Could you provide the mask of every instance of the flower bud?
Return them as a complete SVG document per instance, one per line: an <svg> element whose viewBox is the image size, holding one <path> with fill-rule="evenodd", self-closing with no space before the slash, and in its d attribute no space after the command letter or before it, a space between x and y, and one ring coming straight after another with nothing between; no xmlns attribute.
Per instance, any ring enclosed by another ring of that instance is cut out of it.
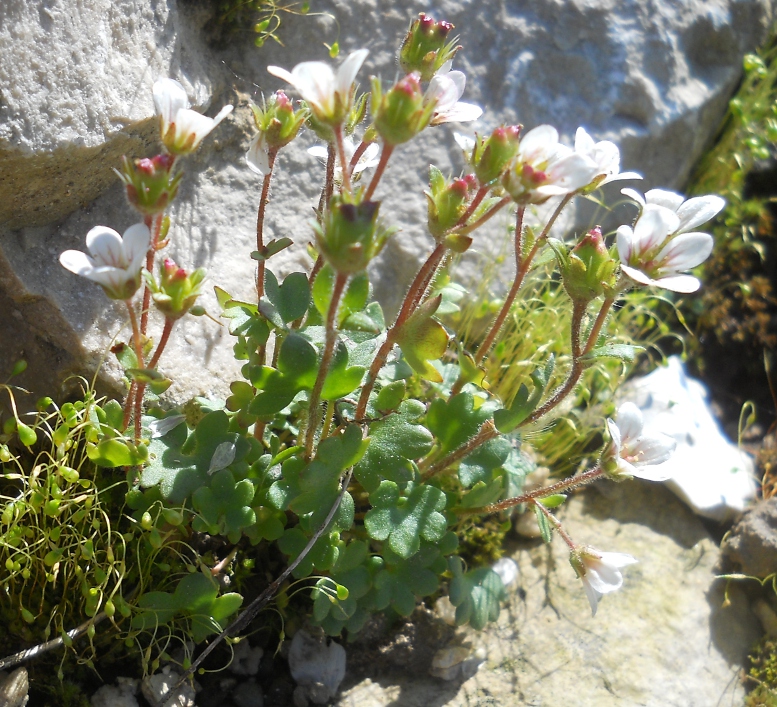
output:
<svg viewBox="0 0 777 707"><path fill-rule="evenodd" d="M459 37L453 37L449 42L448 38L454 27L451 23L444 21L436 21L430 16L420 12L419 18L412 22L399 50L399 62L401 67L406 73L417 72L423 81L429 81L434 75L446 62L451 61L461 47L455 45Z"/></svg>
<svg viewBox="0 0 777 707"><path fill-rule="evenodd" d="M381 228L378 222L379 202L367 201L357 204L346 201L344 196L333 196L325 216L323 224L313 223L319 249L324 257L338 273L349 274L363 271L372 259L378 254L393 231Z"/></svg>
<svg viewBox="0 0 777 707"><path fill-rule="evenodd" d="M604 243L600 227L597 226L589 231L571 251L567 253L562 243L548 241L555 251L560 264L562 279L565 288L573 301L588 302L602 295L610 295L615 291L617 262L609 253Z"/></svg>
<svg viewBox="0 0 777 707"><path fill-rule="evenodd" d="M425 95L421 89L419 73L411 73L398 81L386 94L381 95L380 82L373 78L373 88L372 103L374 114L374 127L385 142L393 146L409 141L424 129L429 123L433 115L436 105L434 101L425 101Z"/></svg>
<svg viewBox="0 0 777 707"><path fill-rule="evenodd" d="M163 212L176 197L182 173L172 174L175 156L168 154L161 154L151 158L136 159L132 160L124 156L122 162L122 171L115 170L119 177L125 185L127 198L131 205L143 215L153 215Z"/></svg>
<svg viewBox="0 0 777 707"><path fill-rule="evenodd" d="M264 134L264 140L268 150L276 151L288 144L296 137L307 117L308 111L304 108L295 111L292 103L283 91L279 90L266 101L263 109L255 105L251 105L257 129Z"/></svg>
<svg viewBox="0 0 777 707"><path fill-rule="evenodd" d="M497 127L485 141L477 140L471 158L475 174L482 185L488 185L500 178L518 153L521 125Z"/></svg>
<svg viewBox="0 0 777 707"><path fill-rule="evenodd" d="M473 191L476 187L476 181L474 175L454 179L448 182L437 168L432 165L430 169L430 192L425 192L428 204L428 227L433 236L438 239L447 231L454 227L464 213Z"/></svg>
<svg viewBox="0 0 777 707"><path fill-rule="evenodd" d="M181 268L171 259L167 258L160 265L160 278L158 283L151 277L147 275L147 280L152 293L152 298L157 308L168 319L178 319L190 310L201 293L200 286L205 276L205 268L200 268L190 273Z"/></svg>

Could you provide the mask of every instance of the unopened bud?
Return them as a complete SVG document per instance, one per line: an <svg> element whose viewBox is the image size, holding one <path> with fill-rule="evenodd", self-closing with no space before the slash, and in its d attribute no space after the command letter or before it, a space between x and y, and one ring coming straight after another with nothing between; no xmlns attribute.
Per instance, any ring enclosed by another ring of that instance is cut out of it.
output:
<svg viewBox="0 0 777 707"><path fill-rule="evenodd" d="M455 178L450 181L446 181L441 172L434 166L430 166L430 192L426 192L428 207L428 226L432 235L437 239L457 224L465 211L473 190L477 188L477 182L473 175L462 178Z"/></svg>
<svg viewBox="0 0 777 707"><path fill-rule="evenodd" d="M597 226L589 231L569 253L560 254L564 246L559 244L553 245L560 262L563 284L573 301L590 301L603 294L608 295L613 294L616 284L616 276L617 262L610 254L603 241L601 229Z"/></svg>
<svg viewBox="0 0 777 707"><path fill-rule="evenodd" d="M338 273L349 274L363 271L372 259L379 253L388 237L393 231L382 229L378 222L379 202L367 201L356 204L348 202L341 196L335 196L330 203L322 226L314 222L317 243L321 253Z"/></svg>
<svg viewBox="0 0 777 707"><path fill-rule="evenodd" d="M295 111L292 102L283 91L276 91L265 103L263 109L255 105L251 105L257 129L264 135L264 143L268 150L275 152L291 142L298 134L308 115L308 111L304 108Z"/></svg>
<svg viewBox="0 0 777 707"><path fill-rule="evenodd" d="M381 95L378 79L373 79L373 91L372 104L375 116L374 121L375 129L387 144L396 145L409 141L424 129L429 123L434 111L434 102L425 104L420 82L420 74L411 73L398 81L386 94Z"/></svg>
<svg viewBox="0 0 777 707"><path fill-rule="evenodd" d="M504 126L496 128L488 139L481 143L477 143L472 156L472 162L477 177L483 185L488 185L500 178L518 153L521 125L514 126Z"/></svg>
<svg viewBox="0 0 777 707"><path fill-rule="evenodd" d="M143 215L153 215L163 212L176 197L182 173L172 174L173 167L175 162L175 156L167 153L148 158L130 160L125 156L122 163L122 170L116 172L125 185L128 202Z"/></svg>
<svg viewBox="0 0 777 707"><path fill-rule="evenodd" d="M452 59L461 47L456 46L457 37L447 40L454 27L451 23L444 21L436 21L430 16L420 12L419 18L412 22L399 50L399 64L406 73L417 72L423 81L429 81L444 64Z"/></svg>
<svg viewBox="0 0 777 707"><path fill-rule="evenodd" d="M160 265L160 279L158 284L151 276L147 275L147 279L155 306L162 312L167 319L178 319L188 312L194 305L197 298L201 293L200 286L205 276L205 271L202 267L190 273L188 273L171 259L167 258Z"/></svg>

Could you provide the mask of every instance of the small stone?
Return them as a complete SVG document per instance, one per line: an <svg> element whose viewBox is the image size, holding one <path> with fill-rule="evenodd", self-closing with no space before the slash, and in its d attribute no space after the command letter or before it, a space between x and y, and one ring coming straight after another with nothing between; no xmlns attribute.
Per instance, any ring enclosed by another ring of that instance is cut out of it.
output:
<svg viewBox="0 0 777 707"><path fill-rule="evenodd" d="M447 596L442 596L435 602L434 609L437 616L450 626L455 626L456 624L455 616L456 612L456 607L454 607Z"/></svg>
<svg viewBox="0 0 777 707"><path fill-rule="evenodd" d="M195 690L189 683L185 683L178 691L169 695L165 701L161 702L162 695L166 695L171 688L179 681L180 675L166 665L161 672L145 678L141 684L142 694L152 707L195 707Z"/></svg>
<svg viewBox="0 0 777 707"><path fill-rule="evenodd" d="M513 560L509 558L503 557L496 561L491 569L499 575L505 588L510 588L518 582L519 571L517 563Z"/></svg>
<svg viewBox="0 0 777 707"><path fill-rule="evenodd" d="M323 704L335 695L345 675L346 655L344 648L334 641L328 642L325 637L317 638L303 630L299 630L291 641L288 659L290 671L298 686L309 688L315 686L313 691L307 691L307 696L317 704ZM324 694L322 687L325 687L327 696L323 699ZM313 697L324 700L320 703Z"/></svg>
<svg viewBox="0 0 777 707"><path fill-rule="evenodd" d="M763 578L777 571L777 496L762 501L744 514L727 535L721 547L722 554L736 564L743 574Z"/></svg>
<svg viewBox="0 0 777 707"><path fill-rule="evenodd" d="M466 680L474 675L486 658L485 650L481 648L477 649L466 646L450 646L437 651L433 659L430 674L443 680L452 681L460 678Z"/></svg>
<svg viewBox="0 0 777 707"><path fill-rule="evenodd" d="M3 707L23 707L27 704L29 699L28 695L29 685L28 674L26 668L20 667L4 678L0 684L0 705Z"/></svg>
<svg viewBox="0 0 777 707"><path fill-rule="evenodd" d="M262 647L252 647L245 638L233 646L233 658L229 668L230 672L238 675L253 676L257 675L260 663L264 653Z"/></svg>
<svg viewBox="0 0 777 707"><path fill-rule="evenodd" d="M137 687L131 691L126 690L123 686L104 685L92 695L90 702L93 707L140 707L135 695Z"/></svg>

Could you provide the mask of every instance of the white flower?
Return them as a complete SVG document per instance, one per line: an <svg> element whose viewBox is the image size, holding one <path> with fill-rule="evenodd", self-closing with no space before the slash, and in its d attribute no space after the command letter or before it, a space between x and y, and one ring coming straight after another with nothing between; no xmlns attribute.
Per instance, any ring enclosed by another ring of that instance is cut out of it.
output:
<svg viewBox="0 0 777 707"><path fill-rule="evenodd" d="M466 160L469 162L472 158L472 154L476 146L476 142L475 138L456 132L454 132L454 139L459 147L463 152Z"/></svg>
<svg viewBox="0 0 777 707"><path fill-rule="evenodd" d="M208 117L189 109L189 103L184 87L177 81L166 78L156 80L153 86L153 98L161 123L160 132L162 141L169 152L176 155L184 155L195 151L203 140L233 109L232 105L224 106L214 119Z"/></svg>
<svg viewBox="0 0 777 707"><path fill-rule="evenodd" d="M146 224L138 223L127 229L123 238L113 229L100 226L91 229L86 236L86 246L90 256L80 251L70 250L63 252L60 256L60 263L70 271L98 283L111 299L129 300L140 286L141 273L152 236Z"/></svg>
<svg viewBox="0 0 777 707"><path fill-rule="evenodd" d="M260 175L267 175L270 171L270 167L265 136L264 132L259 132L254 137L249 144L249 148L246 154L246 161L248 168Z"/></svg>
<svg viewBox="0 0 777 707"><path fill-rule="evenodd" d="M285 81L294 87L321 121L331 124L341 124L351 109L353 94L353 83L357 74L369 52L367 49L361 49L350 54L339 68L336 74L328 63L317 61L303 62L295 66L291 72L277 66L267 66L267 72Z"/></svg>
<svg viewBox="0 0 777 707"><path fill-rule="evenodd" d="M424 96L424 103L428 104L434 101L435 105L433 116L430 122L432 126L450 122L468 122L476 120L482 115L483 111L478 105L458 101L463 94L467 79L462 71L450 71L451 61L445 63L431 80Z"/></svg>
<svg viewBox="0 0 777 707"><path fill-rule="evenodd" d="M626 402L619 407L617 414L617 423L611 419L607 420L611 441L602 455L602 463L608 473L614 477L636 477L652 481L667 481L671 475L661 470L660 465L670 458L676 447L676 440L663 434L655 435L643 433L643 417L639 408L631 402ZM605 467L612 467L612 472Z"/></svg>
<svg viewBox="0 0 777 707"><path fill-rule="evenodd" d="M675 212L661 205L648 203L643 207L642 212L633 228L625 225L618 227L616 234L617 247L622 262L621 269L631 279L643 285L653 285L681 293L695 292L700 286L699 280L692 276L679 273L697 266L709 256L713 247L713 238L709 234L698 232L689 233L681 232L682 224L681 217ZM696 219L688 219L686 223L697 224Z"/></svg>
<svg viewBox="0 0 777 707"><path fill-rule="evenodd" d="M633 556L623 553L603 552L589 546L581 546L572 551L570 555L570 562L578 576L582 580L585 592L592 610L592 616L595 616L599 600L603 595L617 590L623 585L623 578L621 568L638 562Z"/></svg>
<svg viewBox="0 0 777 707"><path fill-rule="evenodd" d="M559 137L556 129L548 125L541 125L527 132L520 141L515 166L506 173L504 186L517 203L541 203L551 197L569 194L589 184L597 176L600 168L593 159L559 143Z"/></svg>
<svg viewBox="0 0 777 707"><path fill-rule="evenodd" d="M627 179L642 179L641 175L635 172L620 172L620 153L618 147L612 142L607 140L595 142L583 127L578 127L575 138L575 152L591 159L597 164L599 170L594 180L596 187L615 181Z"/></svg>
<svg viewBox="0 0 777 707"><path fill-rule="evenodd" d="M644 198L635 189L622 189L623 194L635 200L643 211L647 205L654 205L663 207L676 214L679 220L679 224L672 234L686 233L707 222L719 213L725 207L725 200L715 195L708 195L686 199L681 195L671 191L658 189L653 189L646 192Z"/></svg>
<svg viewBox="0 0 777 707"><path fill-rule="evenodd" d="M355 176L367 169L377 166L379 163L378 155L380 148L379 143L370 143L363 152L353 169L353 175ZM328 158L328 148L322 145L316 145L311 147L307 151L311 155L326 162ZM346 159L349 164L357 148L351 137L344 137L343 144ZM335 173L334 178L338 183L342 183L342 169L338 159L336 160Z"/></svg>

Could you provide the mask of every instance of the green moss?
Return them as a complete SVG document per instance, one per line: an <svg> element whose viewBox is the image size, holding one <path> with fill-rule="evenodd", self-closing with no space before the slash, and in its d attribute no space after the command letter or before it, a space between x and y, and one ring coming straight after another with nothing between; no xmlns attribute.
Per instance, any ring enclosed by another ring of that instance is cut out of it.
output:
<svg viewBox="0 0 777 707"><path fill-rule="evenodd" d="M777 707L777 642L764 637L748 658L751 665L748 675L758 686L748 695L745 701L745 707Z"/></svg>
<svg viewBox="0 0 777 707"><path fill-rule="evenodd" d="M714 388L725 390L734 414L748 398L759 402L762 409L769 410L772 406L766 378L764 356L777 348L777 293L773 290L777 272L777 231L775 227L777 183L777 45L775 35L759 54L745 57L743 82L732 100L716 144L700 163L689 187L689 194L719 193L727 199L727 205L714 224L715 249L704 269L705 286L700 297L694 299L688 322L698 336L691 346L692 359Z"/></svg>

